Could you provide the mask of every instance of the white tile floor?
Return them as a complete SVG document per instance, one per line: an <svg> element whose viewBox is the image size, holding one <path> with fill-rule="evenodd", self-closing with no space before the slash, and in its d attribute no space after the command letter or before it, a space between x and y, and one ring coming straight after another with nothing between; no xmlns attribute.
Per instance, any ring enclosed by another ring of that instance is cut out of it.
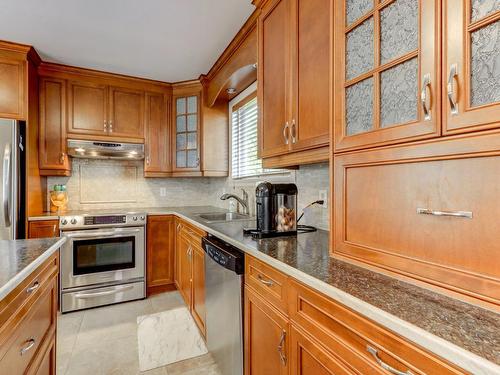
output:
<svg viewBox="0 0 500 375"><path fill-rule="evenodd" d="M210 354L144 372L139 372L137 330L137 316L145 315L168 310L185 305L178 292L169 292L150 297L145 300L131 302L59 315L58 320L57 345L57 375L77 375L81 374L102 375L125 375L134 374L157 375L177 375L181 374L192 375L218 375L219 372Z"/></svg>

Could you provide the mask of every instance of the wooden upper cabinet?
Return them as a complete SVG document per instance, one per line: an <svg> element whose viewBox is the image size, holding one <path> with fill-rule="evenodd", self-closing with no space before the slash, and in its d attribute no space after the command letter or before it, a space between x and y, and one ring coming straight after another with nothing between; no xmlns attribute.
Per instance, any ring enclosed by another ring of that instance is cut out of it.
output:
<svg viewBox="0 0 500 375"><path fill-rule="evenodd" d="M41 175L64 175L68 176L71 172L70 160L66 152L66 90L67 84L65 80L45 77L41 77L39 81L40 122L39 141L39 166Z"/></svg>
<svg viewBox="0 0 500 375"><path fill-rule="evenodd" d="M108 86L89 82L77 81L73 81L69 83L68 101L68 133L79 135L95 135L100 136L107 135L108 131L108 115L107 111L108 105Z"/></svg>
<svg viewBox="0 0 500 375"><path fill-rule="evenodd" d="M25 116L25 110L26 94L25 83L27 79L27 62L21 60L13 59L6 57L0 57L0 118L4 118L23 119Z"/></svg>
<svg viewBox="0 0 500 375"><path fill-rule="evenodd" d="M291 19L292 61L291 65L292 79L292 118L290 124L290 145L293 150L305 149L329 144L329 138L331 98L331 72L332 68L331 59L331 20L333 4L332 0L290 0L292 14Z"/></svg>
<svg viewBox="0 0 500 375"><path fill-rule="evenodd" d="M443 130L444 135L494 128L498 128L500 124L500 11L497 1L485 1L459 0L455 1L447 0L444 4L444 19L443 38L444 42L443 61L443 99L444 103Z"/></svg>
<svg viewBox="0 0 500 375"><path fill-rule="evenodd" d="M114 87L109 87L109 109L108 132L110 136L115 137L135 138L139 141L144 138L144 92L136 90Z"/></svg>
<svg viewBox="0 0 500 375"><path fill-rule="evenodd" d="M440 44L440 1L423 0L364 1L358 6L349 6L350 2L345 0L335 1L335 15L334 26L335 30L334 77L334 133L335 151L372 147L418 139L433 137L440 135Z"/></svg>
<svg viewBox="0 0 500 375"><path fill-rule="evenodd" d="M174 172L197 172L201 171L200 155L201 103L201 92L198 90L184 95L175 95L173 98L173 140L173 163L172 168Z"/></svg>
<svg viewBox="0 0 500 375"><path fill-rule="evenodd" d="M149 295L166 290L167 287L174 284L175 240L175 216L148 216L147 222L147 290Z"/></svg>
<svg viewBox="0 0 500 375"><path fill-rule="evenodd" d="M289 149L289 102L289 74L290 65L289 52L289 0L273 0L266 3L258 20L258 87L259 109L259 146L260 156L264 158L287 153Z"/></svg>
<svg viewBox="0 0 500 375"><path fill-rule="evenodd" d="M170 171L170 157L169 130L166 111L167 106L164 94L157 93L146 93L145 100L145 162L144 171L146 177L152 177L167 176Z"/></svg>

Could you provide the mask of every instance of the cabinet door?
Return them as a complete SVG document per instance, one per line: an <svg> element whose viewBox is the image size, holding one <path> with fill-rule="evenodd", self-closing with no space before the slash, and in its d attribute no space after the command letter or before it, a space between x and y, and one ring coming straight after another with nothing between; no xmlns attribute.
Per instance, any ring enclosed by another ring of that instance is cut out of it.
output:
<svg viewBox="0 0 500 375"><path fill-rule="evenodd" d="M191 306L191 293L192 271L190 253L192 249L190 242L189 237L182 233L177 237L176 250L177 272L177 278L178 288L186 304L190 308Z"/></svg>
<svg viewBox="0 0 500 375"><path fill-rule="evenodd" d="M40 173L46 175L69 175L70 171L70 161L66 153L66 81L59 79L42 77L39 82L40 98L40 120L39 143L39 159Z"/></svg>
<svg viewBox="0 0 500 375"><path fill-rule="evenodd" d="M291 375L344 375L355 374L350 370L337 358L322 348L320 344L316 343L292 325L290 334L291 347L290 351L291 355L290 361Z"/></svg>
<svg viewBox="0 0 500 375"><path fill-rule="evenodd" d="M169 141L169 131L165 109L166 107L165 98L163 94L153 93L146 93L145 110L146 121L145 128L145 146L146 150L145 165L144 169L146 178L150 173L153 177L159 173L169 173L169 156L170 152Z"/></svg>
<svg viewBox="0 0 500 375"><path fill-rule="evenodd" d="M94 84L86 82L78 82L76 81L69 84L68 103L68 133L87 135L98 135L100 136L107 135L108 126L107 121L107 115L108 89L106 85Z"/></svg>
<svg viewBox="0 0 500 375"><path fill-rule="evenodd" d="M272 0L264 7L258 21L258 33L259 37L258 46L258 90L259 112L259 145L260 157L268 157L287 153L289 149L289 102L289 61L289 0Z"/></svg>
<svg viewBox="0 0 500 375"><path fill-rule="evenodd" d="M174 216L148 216L147 223L147 283L148 295L165 290L160 288L170 285L174 283L174 262L175 240L175 220Z"/></svg>
<svg viewBox="0 0 500 375"><path fill-rule="evenodd" d="M292 99L293 113L290 125L290 138L291 148L295 150L319 147L329 143L331 107L331 50L332 40L331 21L333 4L332 0L291 0L292 14L291 20L292 38L292 54L293 92Z"/></svg>
<svg viewBox="0 0 500 375"><path fill-rule="evenodd" d="M51 338L47 339L47 347L45 351L41 354L41 358L34 361L34 364L38 364L38 367L33 372L31 368L27 374L42 375L56 375L56 343L55 334Z"/></svg>
<svg viewBox="0 0 500 375"><path fill-rule="evenodd" d="M144 92L135 90L115 87L110 87L109 92L110 96L109 103L109 116L108 131L110 136L115 137L137 138L138 141L144 138Z"/></svg>
<svg viewBox="0 0 500 375"><path fill-rule="evenodd" d="M0 58L0 118L7 118L20 119L24 118L24 109L26 93L25 94L26 66L26 61L15 60L6 58Z"/></svg>
<svg viewBox="0 0 500 375"><path fill-rule="evenodd" d="M200 101L201 97L198 93L194 95L174 97L174 136L173 171L200 171L200 107Z"/></svg>
<svg viewBox="0 0 500 375"><path fill-rule="evenodd" d="M500 123L500 1L446 0L444 8L445 22L444 32L443 71L443 96L445 103L443 110L445 111L443 129L443 134L452 134L494 128L498 128Z"/></svg>
<svg viewBox="0 0 500 375"><path fill-rule="evenodd" d="M40 221L29 221L28 237L31 239L36 238L44 238L55 237L59 236L59 220L42 220Z"/></svg>
<svg viewBox="0 0 500 375"><path fill-rule="evenodd" d="M255 292L251 289L245 286L245 312L244 316L245 322L245 331L244 335L245 339L245 375L253 375L270 374L283 375L288 374L288 345L288 320L272 307Z"/></svg>
<svg viewBox="0 0 500 375"><path fill-rule="evenodd" d="M439 37L440 24L439 13L440 1L426 0L364 1L358 2L342 0L335 2L335 11L334 110L334 133L335 151L343 151L349 149L364 148L438 136L440 132L440 100Z"/></svg>
<svg viewBox="0 0 500 375"><path fill-rule="evenodd" d="M205 254L202 248L193 244L191 256L192 260L193 287L192 302L192 314L200 330L205 335L205 319L206 315L205 308L205 265L204 258Z"/></svg>

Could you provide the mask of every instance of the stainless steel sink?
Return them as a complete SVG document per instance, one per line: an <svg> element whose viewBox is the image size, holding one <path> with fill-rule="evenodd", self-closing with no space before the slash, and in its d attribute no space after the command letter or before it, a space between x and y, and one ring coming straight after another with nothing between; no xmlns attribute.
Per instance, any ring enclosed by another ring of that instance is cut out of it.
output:
<svg viewBox="0 0 500 375"><path fill-rule="evenodd" d="M204 213L194 215L197 216L203 220L208 223L215 222L225 222L243 220L250 220L254 219L249 215L241 214L233 212L228 212L226 213Z"/></svg>

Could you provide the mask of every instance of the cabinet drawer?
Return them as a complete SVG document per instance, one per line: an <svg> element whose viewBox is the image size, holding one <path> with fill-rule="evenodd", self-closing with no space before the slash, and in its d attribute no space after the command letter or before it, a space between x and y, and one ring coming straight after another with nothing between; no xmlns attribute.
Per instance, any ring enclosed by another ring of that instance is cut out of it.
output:
<svg viewBox="0 0 500 375"><path fill-rule="evenodd" d="M177 223L177 227L176 228L177 232L184 236L185 236L195 243L201 247L201 238L207 234L202 230L191 224L185 221L180 219Z"/></svg>
<svg viewBox="0 0 500 375"><path fill-rule="evenodd" d="M277 308L286 313L287 311L287 286L288 280L287 276L258 260L252 257L247 256L245 264L245 283L253 288L261 294L267 301L271 303Z"/></svg>
<svg viewBox="0 0 500 375"><path fill-rule="evenodd" d="M59 266L59 252L57 251L30 275L17 287L3 299L0 302L0 348L3 344L5 338L10 336L10 334L17 326L19 322L19 318L26 314L33 304L38 298L47 285L51 282L54 276L58 274Z"/></svg>
<svg viewBox="0 0 500 375"><path fill-rule="evenodd" d="M57 277L53 277L31 308L27 316L22 319L13 336L6 345L6 352L0 360L0 373L11 374L20 374L25 372L35 355L46 340L55 332L56 320L57 296Z"/></svg>
<svg viewBox="0 0 500 375"><path fill-rule="evenodd" d="M496 258L498 253L498 234L500 230L500 204L494 204L500 200L500 135L497 134L356 153L335 157L335 242L332 247L336 253L493 303L500 302L500 268L491 260Z"/></svg>
<svg viewBox="0 0 500 375"><path fill-rule="evenodd" d="M289 291L289 312L292 323L296 324L311 335L318 341L353 368L363 374L387 374L377 363L375 355L388 365L403 372L410 370L413 374L444 374L464 374L444 361L432 355L343 306L325 297L294 281L291 281ZM375 350L378 352L372 354L368 350Z"/></svg>

